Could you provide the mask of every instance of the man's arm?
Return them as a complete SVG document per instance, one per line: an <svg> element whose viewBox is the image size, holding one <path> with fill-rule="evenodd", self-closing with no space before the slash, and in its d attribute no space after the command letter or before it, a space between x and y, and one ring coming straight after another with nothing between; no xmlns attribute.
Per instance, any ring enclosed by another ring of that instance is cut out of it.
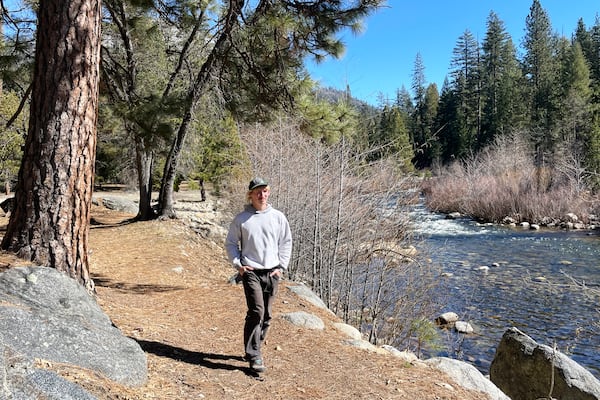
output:
<svg viewBox="0 0 600 400"><path fill-rule="evenodd" d="M225 243L225 247L229 260L236 269L241 268L241 251L240 246L241 234L241 230L235 220L231 224L227 235Z"/></svg>
<svg viewBox="0 0 600 400"><path fill-rule="evenodd" d="M279 246L278 251L280 265L283 269L287 270L291 258L292 250L292 236L290 227L287 218L283 215L283 222L278 245Z"/></svg>

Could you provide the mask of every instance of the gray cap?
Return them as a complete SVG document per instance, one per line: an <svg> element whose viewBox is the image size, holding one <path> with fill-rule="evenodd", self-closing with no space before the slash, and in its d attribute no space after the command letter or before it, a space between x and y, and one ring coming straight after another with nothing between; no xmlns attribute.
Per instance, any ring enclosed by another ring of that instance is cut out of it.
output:
<svg viewBox="0 0 600 400"><path fill-rule="evenodd" d="M264 186L268 186L268 182L261 178L257 177L250 181L248 188L250 190L252 190L256 188Z"/></svg>

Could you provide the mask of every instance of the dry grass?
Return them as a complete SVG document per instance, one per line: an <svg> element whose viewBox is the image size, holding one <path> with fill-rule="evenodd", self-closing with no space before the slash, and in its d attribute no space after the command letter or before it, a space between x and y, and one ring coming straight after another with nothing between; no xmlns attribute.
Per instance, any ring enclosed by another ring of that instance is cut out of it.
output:
<svg viewBox="0 0 600 400"><path fill-rule="evenodd" d="M157 221L122 224L129 216L96 207L93 218L100 224L92 226L90 244L92 252L90 269L96 284L98 302L114 323L124 334L137 340L146 353L148 361L148 382L139 388L124 387L95 374L71 366L42 362L42 366L56 371L81 385L100 399L340 399L414 399L481 400L485 395L460 388L441 372L421 366L408 365L389 355L371 353L343 344L345 338L331 327L338 319L297 297L283 286L275 306L276 316L264 353L268 370L260 379L253 375L242 358L242 328L245 310L242 288L226 282L232 271L227 264L222 244L203 239L180 221ZM325 331L313 331L291 325L278 316L282 313L301 310L314 313L326 322ZM0 266L6 267L24 264L8 254L0 254ZM5 218L0 225L7 225Z"/></svg>
<svg viewBox="0 0 600 400"><path fill-rule="evenodd" d="M585 221L593 208L581 180L572 172L574 168L566 168L563 164L552 167L535 167L533 157L518 137L500 138L486 150L464 162L455 162L435 177L424 182L423 189L426 194L426 202L429 209L440 212L459 212L476 219L498 223L508 216L520 221L527 221L531 223L542 223L547 219L561 220L566 213L573 212Z"/></svg>

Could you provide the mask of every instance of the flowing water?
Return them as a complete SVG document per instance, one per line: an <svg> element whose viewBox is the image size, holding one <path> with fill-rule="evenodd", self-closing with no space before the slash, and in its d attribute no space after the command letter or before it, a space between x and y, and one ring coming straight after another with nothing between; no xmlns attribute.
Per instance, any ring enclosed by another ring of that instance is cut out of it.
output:
<svg viewBox="0 0 600 400"><path fill-rule="evenodd" d="M555 346L600 379L600 233L592 231L540 231L480 224L466 219L451 220L429 212L421 205L412 211L418 234L424 239L422 243L434 263L441 266L443 273L444 311L453 311L475 327L475 335L448 335L449 350L447 356L466 360L478 367L482 373L487 374L497 346L507 328L515 326L540 344Z"/></svg>

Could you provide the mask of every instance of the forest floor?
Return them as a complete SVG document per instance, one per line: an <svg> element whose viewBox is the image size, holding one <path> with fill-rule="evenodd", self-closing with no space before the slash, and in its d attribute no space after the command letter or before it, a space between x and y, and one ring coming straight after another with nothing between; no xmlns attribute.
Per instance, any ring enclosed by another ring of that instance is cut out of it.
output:
<svg viewBox="0 0 600 400"><path fill-rule="evenodd" d="M126 335L136 340L147 355L148 379L145 385L138 387L122 386L89 371L67 366L49 366L63 376L79 384L99 399L131 400L148 399L377 399L481 400L487 398L483 393L470 391L459 386L444 374L421 363L409 364L391 355L368 352L343 343L346 338L332 327L332 323L340 321L329 313L314 306L286 289L289 282L283 281L275 305L275 317L263 353L268 370L259 376L253 373L243 359L242 331L245 313L245 304L242 286L228 283L234 271L228 264L222 242L199 236L183 219L128 223L129 215L94 206L92 214L94 221L90 235L90 270L96 286L97 301L116 326ZM325 322L326 328L320 332L292 325L281 318L281 314L301 310L317 315ZM0 270L26 264L7 253L0 253ZM0 236L4 233L8 219L0 216Z"/></svg>

